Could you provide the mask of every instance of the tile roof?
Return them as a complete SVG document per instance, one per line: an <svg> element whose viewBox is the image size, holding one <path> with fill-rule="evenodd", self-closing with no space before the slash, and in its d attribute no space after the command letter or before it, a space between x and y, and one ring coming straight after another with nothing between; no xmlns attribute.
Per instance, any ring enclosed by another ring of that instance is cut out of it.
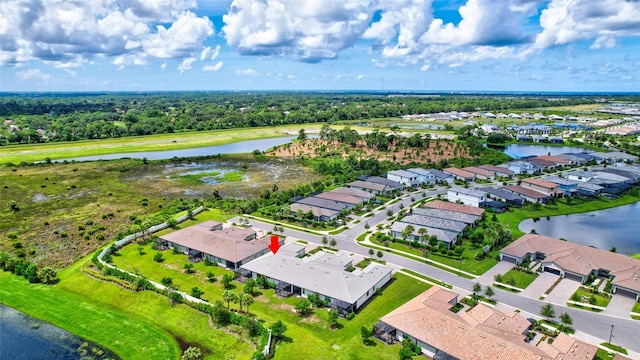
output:
<svg viewBox="0 0 640 360"><path fill-rule="evenodd" d="M376 191L388 191L389 189L390 188L386 185L361 180L357 180L347 184L347 185L351 187L361 188L366 189L368 189Z"/></svg>
<svg viewBox="0 0 640 360"><path fill-rule="evenodd" d="M235 227L225 228L221 230L211 230L212 223L219 224L219 223L209 221L198 224L160 236L161 239L183 246L236 263L268 248L270 241L269 237L247 241L246 238L256 233L252 228L243 229Z"/></svg>
<svg viewBox="0 0 640 360"><path fill-rule="evenodd" d="M364 269L348 272L343 269L352 259L349 255L341 251L335 254L331 254L321 251L309 257L299 258L290 256L285 252L278 251L275 255L270 252L255 260L241 266L241 268L299 287L349 303L353 304L376 285L379 281L391 274L392 269L377 263L373 262Z"/></svg>
<svg viewBox="0 0 640 360"><path fill-rule="evenodd" d="M337 210L327 209L309 205L294 203L290 205L290 210L294 212L301 210L305 213L310 211L317 217L326 216L331 217L335 216L341 212Z"/></svg>
<svg viewBox="0 0 640 360"><path fill-rule="evenodd" d="M478 189L492 195L496 197L504 198L505 200L512 201L523 201L524 199L520 196L511 192L505 190L501 188L485 187L481 188Z"/></svg>
<svg viewBox="0 0 640 360"><path fill-rule="evenodd" d="M348 195L359 197L368 200L370 200L375 198L375 194L355 188L340 187L335 189L329 191L329 192L334 193L336 193Z"/></svg>
<svg viewBox="0 0 640 360"><path fill-rule="evenodd" d="M528 158L527 161L536 165L542 166L544 167L549 166L551 167L556 166L556 162L537 157L532 157L534 158Z"/></svg>
<svg viewBox="0 0 640 360"><path fill-rule="evenodd" d="M466 223L467 224L473 224L481 218L481 216L468 214L464 213L447 210L432 208L416 208L412 210L412 214L452 220Z"/></svg>
<svg viewBox="0 0 640 360"><path fill-rule="evenodd" d="M502 328L496 319L523 317L518 314L506 314L480 304L476 306L475 318L472 314L464 312L454 313L448 310L452 306L446 300L457 294L435 286L379 319L384 323L402 331L423 342L429 344L437 349L457 358L468 360L484 360L488 359L503 360L550 360L554 358L530 344L523 341L525 335L512 333L519 327L511 325L511 321L507 321L508 325ZM520 319L512 322L519 323ZM492 318L494 314L498 318Z"/></svg>
<svg viewBox="0 0 640 360"><path fill-rule="evenodd" d="M439 218L425 216L419 215L408 215L401 219L400 222L428 227L450 231L458 232L462 232L467 225L463 222Z"/></svg>
<svg viewBox="0 0 640 360"><path fill-rule="evenodd" d="M414 227L415 231L411 234L415 236L420 236L419 229L423 228L427 230L426 236L436 236L437 239L444 242L451 243L455 241L459 235L459 232L450 231L419 225L400 222L396 222L391 225L391 231L401 233L406 227L410 225Z"/></svg>
<svg viewBox="0 0 640 360"><path fill-rule="evenodd" d="M557 188L559 186L558 185L552 182L546 180L535 178L527 178L522 180L522 183L526 183L546 188L551 189Z"/></svg>
<svg viewBox="0 0 640 360"><path fill-rule="evenodd" d="M387 172L387 176L391 174L391 175L395 175L400 177L405 178L413 179L418 177L418 174L417 174L413 172L402 170L392 170L394 171L389 171Z"/></svg>
<svg viewBox="0 0 640 360"><path fill-rule="evenodd" d="M490 165L480 165L479 168L487 170L496 173L500 173L510 175L514 175L515 173L511 170L505 167Z"/></svg>
<svg viewBox="0 0 640 360"><path fill-rule="evenodd" d="M528 254L542 253L545 257L542 263L553 263L565 270L586 276L593 270L604 269L610 271L610 275L615 276L612 284L640 292L640 260L631 258L625 255L591 247L537 234L526 234L502 249L501 253L518 257Z"/></svg>
<svg viewBox="0 0 640 360"><path fill-rule="evenodd" d="M480 216L485 212L485 210L472 206L447 202L440 200L436 200L434 201L425 203L423 208L433 208L446 210Z"/></svg>
<svg viewBox="0 0 640 360"><path fill-rule="evenodd" d="M517 194L527 197L535 199L544 199L550 197L546 195L536 191L517 185L509 185L504 187L505 190L511 191Z"/></svg>
<svg viewBox="0 0 640 360"><path fill-rule="evenodd" d="M473 173L479 175L488 177L492 177L496 174L494 172L478 167L468 166L470 167L466 167L462 168L462 170Z"/></svg>
<svg viewBox="0 0 640 360"><path fill-rule="evenodd" d="M459 177L466 178L475 178L475 174L461 169L450 167L451 168L447 168L443 169L443 172L452 174Z"/></svg>
<svg viewBox="0 0 640 360"><path fill-rule="evenodd" d="M421 168L411 168L405 170L422 176L424 176L433 175L432 171Z"/></svg>
<svg viewBox="0 0 640 360"><path fill-rule="evenodd" d="M544 155L536 157L539 159L541 159L551 161L556 163L565 164L569 163L569 161L568 160L558 156Z"/></svg>
<svg viewBox="0 0 640 360"><path fill-rule="evenodd" d="M432 173L436 178L441 179L446 179L451 177L451 175L445 173L445 172L435 169L430 168L430 169L427 170Z"/></svg>
<svg viewBox="0 0 640 360"><path fill-rule="evenodd" d="M346 205L332 200L318 198L316 197L306 197L295 201L295 203L307 205L317 207L333 210L340 211L348 207Z"/></svg>
<svg viewBox="0 0 640 360"><path fill-rule="evenodd" d="M471 196L479 198L482 198L486 196L486 193L474 188L453 187L449 189L448 188L448 192L454 192Z"/></svg>
<svg viewBox="0 0 640 360"><path fill-rule="evenodd" d="M356 205L363 203L363 198L349 195L332 192L324 192L315 195L312 197L331 200L342 203Z"/></svg>
<svg viewBox="0 0 640 360"><path fill-rule="evenodd" d="M366 181L381 184L388 186L392 188L403 188L404 185L398 182L381 177L377 176L367 176L365 180Z"/></svg>

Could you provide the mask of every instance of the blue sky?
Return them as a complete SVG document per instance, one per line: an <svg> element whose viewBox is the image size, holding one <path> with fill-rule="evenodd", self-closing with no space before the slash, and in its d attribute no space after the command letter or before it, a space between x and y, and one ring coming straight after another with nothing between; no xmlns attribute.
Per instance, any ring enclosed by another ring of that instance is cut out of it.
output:
<svg viewBox="0 0 640 360"><path fill-rule="evenodd" d="M362 90L463 91L640 91L640 0L626 0L282 0L109 0L97 1L13 0L0 6L0 91L144 91L167 90Z"/></svg>

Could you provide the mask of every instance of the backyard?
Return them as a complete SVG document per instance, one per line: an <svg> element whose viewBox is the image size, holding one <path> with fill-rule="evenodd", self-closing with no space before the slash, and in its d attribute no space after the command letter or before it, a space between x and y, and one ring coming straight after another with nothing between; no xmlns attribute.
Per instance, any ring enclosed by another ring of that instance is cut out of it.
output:
<svg viewBox="0 0 640 360"><path fill-rule="evenodd" d="M395 279L383 292L380 298L376 298L351 320L340 320L344 327L338 330L330 330L328 323L328 309L316 309L312 316L302 319L292 311L297 299L293 297L284 299L274 296L274 290L257 289L255 300L249 311L259 319L265 320L267 325L281 319L289 329L287 333L292 339L292 343L282 343L276 352L276 359L302 358L327 359L347 359L396 358L399 348L387 346L377 342L375 346L364 347L359 336L345 336L345 334L357 334L361 326L371 327L382 316L430 287L429 285L401 274L396 274ZM233 274L228 270L214 266L207 266L202 262L194 264L194 274L187 274L183 269L184 264L188 263L186 255L173 253L167 250L163 252L164 261L160 263L153 261L153 256L158 252L149 245L132 244L125 247L119 251L120 255L114 257L114 264L124 269L141 273L150 279L159 282L165 277L170 277L173 284L182 291L189 292L195 285L205 293L201 297L211 302L222 299L223 287L220 280L224 274ZM243 284L233 281L231 292L242 292ZM211 271L218 281L210 282L206 276ZM144 254L140 256L140 245Z"/></svg>

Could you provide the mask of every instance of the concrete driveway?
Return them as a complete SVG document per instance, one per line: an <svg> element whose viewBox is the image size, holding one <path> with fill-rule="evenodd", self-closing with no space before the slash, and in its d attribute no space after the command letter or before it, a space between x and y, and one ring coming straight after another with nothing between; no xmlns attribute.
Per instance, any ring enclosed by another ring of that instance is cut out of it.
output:
<svg viewBox="0 0 640 360"><path fill-rule="evenodd" d="M626 318L629 318L629 314L634 306L635 301L631 298L619 295L614 294L610 302L607 307L602 313L604 314Z"/></svg>
<svg viewBox="0 0 640 360"><path fill-rule="evenodd" d="M504 261L500 261L500 262L476 279L476 281L483 285L492 285L495 280L494 278L496 274L504 274L515 266L515 264Z"/></svg>
<svg viewBox="0 0 640 360"><path fill-rule="evenodd" d="M568 279L562 279L550 294L548 294L544 301L550 303L565 305L568 300L570 300L571 295L582 285L580 282Z"/></svg>
<svg viewBox="0 0 640 360"><path fill-rule="evenodd" d="M529 297L535 299L537 299L544 294L547 289L552 286L559 277L560 276L547 272L542 272L524 291L520 293L523 296Z"/></svg>

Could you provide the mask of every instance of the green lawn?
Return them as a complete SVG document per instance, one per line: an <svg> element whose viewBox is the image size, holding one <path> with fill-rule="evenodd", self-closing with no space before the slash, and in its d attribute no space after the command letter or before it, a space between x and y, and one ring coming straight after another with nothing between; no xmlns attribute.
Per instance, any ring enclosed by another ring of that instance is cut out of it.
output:
<svg viewBox="0 0 640 360"><path fill-rule="evenodd" d="M613 358L613 355L604 350L599 348L596 353L594 360L608 360Z"/></svg>
<svg viewBox="0 0 640 360"><path fill-rule="evenodd" d="M600 345L608 348L623 354L628 354L627 350L624 348L620 346L613 344L611 344L607 342L604 342L600 344Z"/></svg>
<svg viewBox="0 0 640 360"><path fill-rule="evenodd" d="M507 284L514 286L518 288L524 289L530 285L536 278L536 276L520 271L512 269L502 275L502 283Z"/></svg>
<svg viewBox="0 0 640 360"><path fill-rule="evenodd" d="M640 313L640 302L636 302L634 305L633 309L632 307L632 312L636 313Z"/></svg>
<svg viewBox="0 0 640 360"><path fill-rule="evenodd" d="M333 331L328 326L328 315L326 309L315 310L315 314L307 319L302 320L291 311L296 300L294 297L283 299L274 296L274 290L262 290L249 310L260 319L265 320L267 325L281 319L288 327L288 336L293 337L293 342L281 344L276 353L276 359L306 358L323 359L396 359L400 348L387 346L376 341L376 346L364 347L358 334L361 326L371 327L379 318L430 287L430 285L398 273L395 280L384 290L382 295L371 302L352 321L340 320L345 328ZM186 261L186 256L181 254L177 255L165 250L162 254L166 260L162 263L156 263L151 259L156 252L145 245L145 255L140 256L136 245L129 245L120 250L121 255L114 257L114 264L124 269L140 272L149 278L158 281L166 276L171 277L174 283L183 291L189 291L193 286L197 286L204 291L203 299L213 302L220 299L224 290L219 280L223 274L232 272L219 267L207 266L202 263L194 264L195 274L185 274L181 267ZM216 274L218 281L211 283L207 281L206 274L210 271ZM234 282L234 292L241 292L243 284ZM331 348L334 344L339 346L338 350Z"/></svg>
<svg viewBox="0 0 640 360"><path fill-rule="evenodd" d="M636 254L631 255L631 257L638 259L640 259L640 253Z"/></svg>
<svg viewBox="0 0 640 360"><path fill-rule="evenodd" d="M633 203L640 200L640 196L629 195L628 193L616 199L609 199L602 197L594 199L573 199L570 205L567 204L565 199L556 199L556 205L545 205L537 209L530 205L520 208L511 208L507 211L497 215L499 222L512 231L513 239L517 239L524 234L517 227L523 220L535 217L541 218L544 217L586 212L605 209Z"/></svg>
<svg viewBox="0 0 640 360"><path fill-rule="evenodd" d="M320 124L311 124L297 125L274 126L243 129L230 129L211 131L188 132L119 138L36 144L3 146L0 150L0 163L12 163L44 161L47 157L54 160L58 159L107 154L150 151L174 150L227 144L240 141L252 140L284 136L303 127L307 130L320 128ZM248 153L254 149L247 149Z"/></svg>
<svg viewBox="0 0 640 360"><path fill-rule="evenodd" d="M593 294L584 288L580 288L579 287L569 300L573 300L575 294L576 295L581 299L577 302L581 302L582 297L585 296L588 298L594 297L597 303L593 304L586 302L585 304L600 306L602 307L606 307L610 301L610 298L601 295Z"/></svg>

